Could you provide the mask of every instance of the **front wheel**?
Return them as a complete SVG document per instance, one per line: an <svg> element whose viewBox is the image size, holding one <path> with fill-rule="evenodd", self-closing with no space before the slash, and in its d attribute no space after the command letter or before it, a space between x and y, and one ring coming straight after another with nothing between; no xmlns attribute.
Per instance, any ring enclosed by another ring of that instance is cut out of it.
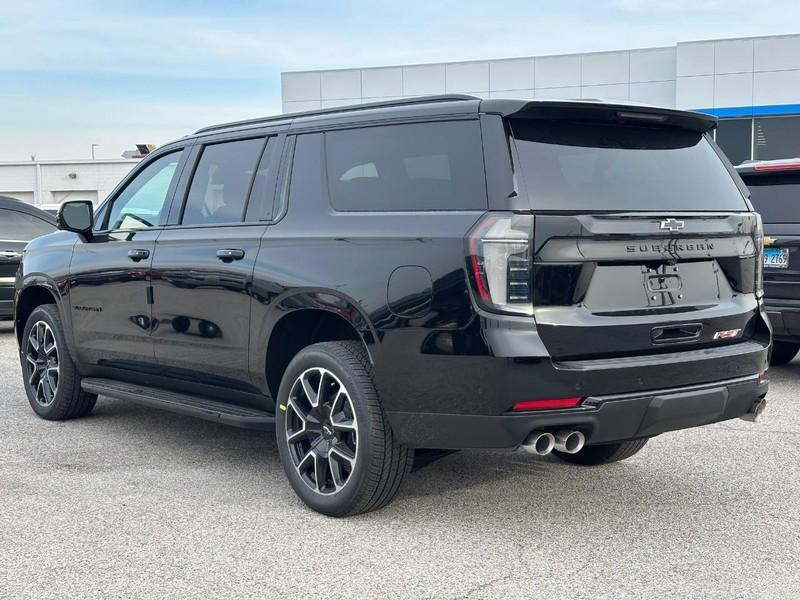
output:
<svg viewBox="0 0 800 600"><path fill-rule="evenodd" d="M552 453L565 462L587 466L596 466L620 461L628 458L639 452L646 444L649 438L643 438L616 443L585 446L577 453L570 454L554 450Z"/></svg>
<svg viewBox="0 0 800 600"><path fill-rule="evenodd" d="M31 314L24 328L20 350L20 356L26 394L33 410L41 417L48 420L63 420L85 416L91 412L98 396L81 391L81 378L67 349L61 319L57 308L53 305L43 305L36 308Z"/></svg>
<svg viewBox="0 0 800 600"><path fill-rule="evenodd" d="M405 474L409 471L413 462L413 451L397 444L384 414L374 382L368 354L361 344L350 341L318 343L303 349L290 363L283 377L279 392L276 425L277 444L284 469L295 492L311 508L326 515L340 517L362 513L381 508L393 499Z"/></svg>

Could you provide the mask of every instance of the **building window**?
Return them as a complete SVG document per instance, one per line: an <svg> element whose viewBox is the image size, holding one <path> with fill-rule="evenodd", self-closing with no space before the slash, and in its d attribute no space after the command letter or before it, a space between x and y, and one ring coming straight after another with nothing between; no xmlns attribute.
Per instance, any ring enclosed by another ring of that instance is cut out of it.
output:
<svg viewBox="0 0 800 600"><path fill-rule="evenodd" d="M767 160L800 157L800 116L764 117L755 119L755 129L754 159L759 160Z"/></svg>
<svg viewBox="0 0 800 600"><path fill-rule="evenodd" d="M717 143L724 152L733 165L737 165L747 160L751 160L752 140L752 119L726 119L720 120L716 132L715 138Z"/></svg>

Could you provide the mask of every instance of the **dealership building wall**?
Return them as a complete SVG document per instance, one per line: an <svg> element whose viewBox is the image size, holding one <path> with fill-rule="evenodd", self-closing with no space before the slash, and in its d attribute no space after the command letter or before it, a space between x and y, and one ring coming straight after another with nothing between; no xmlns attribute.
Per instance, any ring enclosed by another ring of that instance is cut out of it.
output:
<svg viewBox="0 0 800 600"><path fill-rule="evenodd" d="M642 102L710 113L721 118L716 138L734 164L751 159L770 159L800 156L800 34L749 38L680 42L673 46L591 53L476 61L282 73L282 107L287 113L339 106L445 93L465 93L484 98L596 98Z"/></svg>
<svg viewBox="0 0 800 600"><path fill-rule="evenodd" d="M0 162L0 195L13 197L32 204L53 206L68 200L90 200L96 203L103 200L132 168L140 161L136 159L99 159L95 160Z"/></svg>

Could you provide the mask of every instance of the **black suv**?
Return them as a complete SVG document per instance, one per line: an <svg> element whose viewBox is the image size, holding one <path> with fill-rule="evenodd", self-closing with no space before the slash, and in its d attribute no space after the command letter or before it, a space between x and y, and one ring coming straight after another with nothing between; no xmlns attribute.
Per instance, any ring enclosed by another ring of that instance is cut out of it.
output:
<svg viewBox="0 0 800 600"><path fill-rule="evenodd" d="M751 201L754 209L762 216L764 229L764 285L765 291L764 306L772 325L774 338L770 364L781 365L789 363L797 354L800 349L800 240L800 159L748 162L736 168L751 192Z"/></svg>
<svg viewBox="0 0 800 600"><path fill-rule="evenodd" d="M17 280L16 323L26 390L34 411L48 420L87 415L100 394L245 427L276 429L281 462L295 491L312 508L328 515L349 515L382 507L393 498L417 451L514 447L588 466L626 459L662 432L739 417L754 418L763 409L771 331L760 306L761 228L741 181L710 138L714 118L675 110L575 101L482 100L467 96L444 96L342 108L209 127L154 152L127 177L93 215L89 203L67 203L59 213L60 231L30 244Z"/></svg>
<svg viewBox="0 0 800 600"><path fill-rule="evenodd" d="M56 230L55 220L51 215L33 206L11 197L0 196L0 320L12 319L13 315L13 303L15 284L15 277L23 251L28 242L36 237L50 233Z"/></svg>

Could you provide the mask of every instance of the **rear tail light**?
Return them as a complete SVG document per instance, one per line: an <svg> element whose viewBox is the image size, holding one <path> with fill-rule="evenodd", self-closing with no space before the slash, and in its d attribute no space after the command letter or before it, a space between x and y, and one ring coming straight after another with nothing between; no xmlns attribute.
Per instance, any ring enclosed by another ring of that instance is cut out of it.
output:
<svg viewBox="0 0 800 600"><path fill-rule="evenodd" d="M800 161L796 161L767 163L758 164L754 165L754 171L771 171L794 170L800 170Z"/></svg>
<svg viewBox="0 0 800 600"><path fill-rule="evenodd" d="M467 267L476 300L481 307L490 311L520 314L532 314L531 264L531 240L533 229L533 216L508 213L493 213L487 215L476 224L467 236Z"/></svg>
<svg viewBox="0 0 800 600"><path fill-rule="evenodd" d="M755 281L755 292L757 298L762 298L764 294L763 281L763 260L764 238L762 218L758 213L755 213L756 225L754 234L754 238L756 250Z"/></svg>
<svg viewBox="0 0 800 600"><path fill-rule="evenodd" d="M567 398L555 398L543 399L527 400L516 403L512 408L513 411L524 411L543 410L564 408L577 407L582 401L582 397L569 397Z"/></svg>

